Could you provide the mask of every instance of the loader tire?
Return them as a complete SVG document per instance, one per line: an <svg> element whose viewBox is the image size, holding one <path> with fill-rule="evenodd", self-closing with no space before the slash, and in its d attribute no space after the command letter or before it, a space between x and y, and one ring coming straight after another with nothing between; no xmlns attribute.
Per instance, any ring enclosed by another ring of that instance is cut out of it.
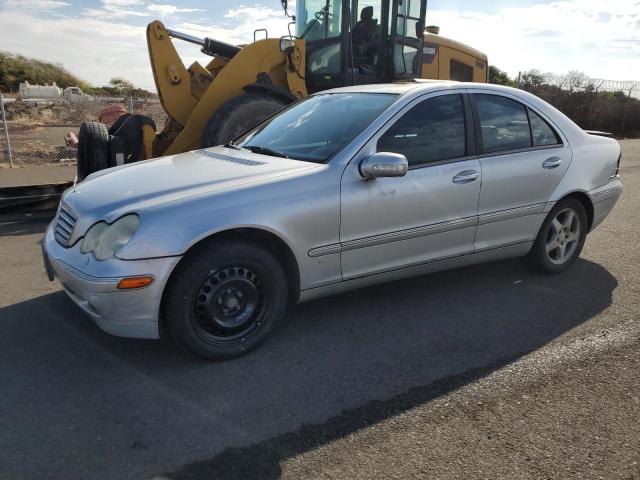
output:
<svg viewBox="0 0 640 480"><path fill-rule="evenodd" d="M83 122L80 127L78 138L77 161L77 182L81 181L90 174L109 167L109 136L107 128L104 124L97 122Z"/></svg>
<svg viewBox="0 0 640 480"><path fill-rule="evenodd" d="M280 110L286 106L286 102L270 96L258 94L245 94L233 98L224 103L208 120L202 133L202 144L203 148L219 145L223 145L235 138Z"/></svg>

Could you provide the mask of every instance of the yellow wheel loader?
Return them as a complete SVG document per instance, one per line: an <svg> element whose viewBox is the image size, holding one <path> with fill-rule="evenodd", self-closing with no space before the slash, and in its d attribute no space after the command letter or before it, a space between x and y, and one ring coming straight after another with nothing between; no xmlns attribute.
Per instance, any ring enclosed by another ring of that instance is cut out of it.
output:
<svg viewBox="0 0 640 480"><path fill-rule="evenodd" d="M125 158L124 163L144 158L152 158L225 143L289 104L314 92L341 86L402 81L424 78L487 82L487 56L477 50L438 35L437 27L425 27L426 0L297 0L295 15L289 16L286 0L281 0L285 14L291 18L290 35L278 38L255 38L263 29L255 30L253 43L240 47L209 38L202 39L166 28L160 21L151 22L147 28L148 49L157 91L169 119L159 134L149 125L143 125L140 148L128 148L140 152L134 159ZM205 67L197 62L186 68L173 45L173 38L199 45L203 53L213 58Z"/></svg>

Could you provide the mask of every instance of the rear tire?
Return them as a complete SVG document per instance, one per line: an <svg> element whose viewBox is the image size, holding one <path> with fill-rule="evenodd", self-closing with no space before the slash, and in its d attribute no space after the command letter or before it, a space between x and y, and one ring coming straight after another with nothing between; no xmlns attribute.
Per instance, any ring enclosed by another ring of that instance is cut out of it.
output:
<svg viewBox="0 0 640 480"><path fill-rule="evenodd" d="M223 359L239 356L258 346L283 318L287 307L288 293L286 276L282 267L270 251L251 242L243 240L216 240L199 247L184 258L173 273L166 291L163 304L163 315L167 328L177 343L198 355L211 359Z"/></svg>
<svg viewBox="0 0 640 480"><path fill-rule="evenodd" d="M258 94L245 94L231 99L222 105L208 120L202 133L202 144L203 148L219 145L223 145L230 141L285 107L286 103L271 96Z"/></svg>
<svg viewBox="0 0 640 480"><path fill-rule="evenodd" d="M97 122L83 122L80 127L78 139L77 160L77 180L81 181L90 174L109 167L109 136L107 128L104 124Z"/></svg>
<svg viewBox="0 0 640 480"><path fill-rule="evenodd" d="M580 254L584 244L588 227L587 216L585 209L581 202L571 197L558 202L550 212L542 225L531 250L525 259L532 268L547 274L556 274L565 270L573 264Z"/></svg>

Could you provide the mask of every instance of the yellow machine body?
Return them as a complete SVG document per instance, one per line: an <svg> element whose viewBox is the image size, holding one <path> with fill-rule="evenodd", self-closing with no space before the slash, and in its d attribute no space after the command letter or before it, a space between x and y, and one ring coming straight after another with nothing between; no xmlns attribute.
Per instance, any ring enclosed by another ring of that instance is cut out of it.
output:
<svg viewBox="0 0 640 480"><path fill-rule="evenodd" d="M202 147L202 132L209 118L226 102L245 93L245 86L255 84L259 74L266 73L273 86L298 99L309 95L305 79L305 40L295 38L289 52L281 52L279 37L259 40L242 47L232 58L214 57L205 68L196 61L188 68L184 65L175 48L169 32L160 21L154 21L147 26L148 48L155 82L160 100L168 116L168 120L163 129L153 141L153 156L170 155ZM463 80L479 82L487 82L487 57L483 53L460 43L426 32L422 66L422 78ZM466 78L458 78L462 72Z"/></svg>
<svg viewBox="0 0 640 480"><path fill-rule="evenodd" d="M422 61L422 78L463 81L486 83L488 79L488 70L487 55L471 47L451 39L430 33L425 33Z"/></svg>

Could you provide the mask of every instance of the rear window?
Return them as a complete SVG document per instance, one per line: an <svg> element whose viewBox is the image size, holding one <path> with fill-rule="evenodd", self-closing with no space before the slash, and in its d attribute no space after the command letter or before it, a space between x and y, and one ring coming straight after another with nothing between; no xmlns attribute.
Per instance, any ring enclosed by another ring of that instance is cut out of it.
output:
<svg viewBox="0 0 640 480"><path fill-rule="evenodd" d="M487 94L474 94L480 124L483 147L485 153L531 147L531 137L526 107L517 101L502 96Z"/></svg>
<svg viewBox="0 0 640 480"><path fill-rule="evenodd" d="M541 146L554 145L562 143L558 135L555 131L545 120L532 110L528 109L531 128L531 132L534 146Z"/></svg>

